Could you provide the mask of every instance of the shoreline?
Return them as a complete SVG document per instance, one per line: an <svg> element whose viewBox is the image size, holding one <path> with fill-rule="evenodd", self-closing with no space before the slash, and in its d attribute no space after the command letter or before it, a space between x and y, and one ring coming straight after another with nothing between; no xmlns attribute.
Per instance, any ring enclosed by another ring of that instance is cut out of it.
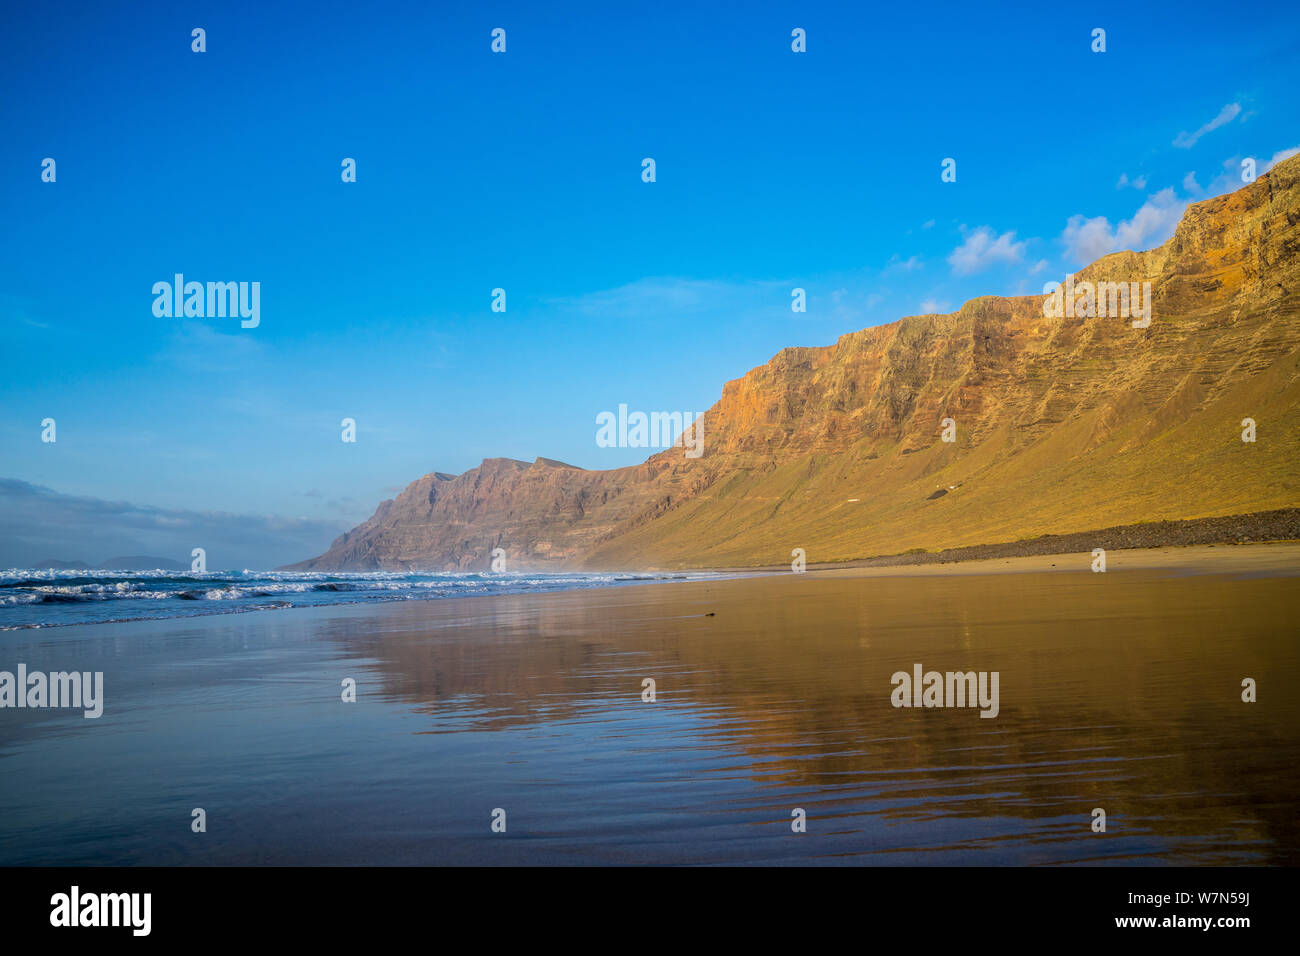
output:
<svg viewBox="0 0 1300 956"><path fill-rule="evenodd" d="M1243 515L1123 525L1096 531L1042 536L1027 540L840 561L808 562L804 572L821 577L950 576L1092 570L1094 548L1106 551L1105 567L1107 571L1144 569L1203 574L1300 575L1300 509L1283 509ZM715 581L794 574L790 564L745 567L661 568L612 571L592 571L521 569L518 574L660 575L661 580L631 580L595 587L563 587L533 593L559 593L685 583L676 577L695 574L716 575ZM98 621L47 621L9 625L0 616L0 632L48 631L101 624L136 624L151 621L180 621L251 614L261 611L296 611L375 604L406 604L408 599L373 599L320 604L235 608L180 615L124 617ZM506 593L421 598L439 603L475 597L511 596Z"/></svg>
<svg viewBox="0 0 1300 956"><path fill-rule="evenodd" d="M276 612L308 612L291 614L295 621L340 614L349 617L391 609L430 605L441 610L431 614L434 619L466 601L481 609L496 604L545 598L563 601L586 595L594 597L671 585L709 588L743 582L754 582L762 578L823 580L922 577L962 578L994 575L1091 573L1092 552L1082 551L921 563L809 565L804 575L795 575L788 566L759 569L709 569L717 578L631 581L600 587L579 587L527 592L503 592L407 600L376 600L271 608L253 608L169 617L145 617L3 628L13 638L34 632L50 637L88 627L155 627L197 625ZM1107 550L1107 573L1130 571L1165 572L1171 575L1231 575L1268 578L1300 576L1300 541L1274 541L1235 545L1212 544Z"/></svg>

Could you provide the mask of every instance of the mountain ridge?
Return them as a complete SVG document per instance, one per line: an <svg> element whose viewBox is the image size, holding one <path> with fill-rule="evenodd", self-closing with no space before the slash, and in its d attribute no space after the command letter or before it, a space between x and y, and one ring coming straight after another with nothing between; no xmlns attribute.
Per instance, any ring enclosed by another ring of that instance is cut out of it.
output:
<svg viewBox="0 0 1300 956"><path fill-rule="evenodd" d="M425 474L317 557L286 567L307 570L379 569L462 570L487 568L493 548L504 548L510 569L718 567L788 563L792 548L805 548L809 562L851 560L913 549L937 550L1146 521L1210 518L1300 505L1295 469L1300 405L1300 158L1295 156L1236 192L1189 205L1171 239L1153 250L1112 252L1074 273L1075 282L1151 282L1153 323L1135 329L1126 318L1046 317L1041 296L976 296L953 313L912 316L845 334L829 345L789 347L723 387L720 398L702 417L704 456L688 460L680 447L660 451L638 465L606 471L586 470L544 458L526 462L494 457L459 475ZM1257 441L1239 440L1245 418L1257 421ZM945 418L956 422L956 441L941 439Z"/></svg>

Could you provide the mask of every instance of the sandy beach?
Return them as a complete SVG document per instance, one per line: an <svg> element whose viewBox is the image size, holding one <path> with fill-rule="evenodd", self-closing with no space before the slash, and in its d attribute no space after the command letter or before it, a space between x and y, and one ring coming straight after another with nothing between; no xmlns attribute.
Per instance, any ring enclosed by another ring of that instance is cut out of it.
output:
<svg viewBox="0 0 1300 956"><path fill-rule="evenodd" d="M807 572L533 594L255 612L204 618L76 626L6 634L4 667L104 672L103 717L51 710L13 710L0 726L0 863L325 864L867 863L888 864L1297 863L1300 835L1289 805L1300 782L1300 706L1287 689L1300 680L1298 546L1282 544L1110 553L1107 574L1090 572L1090 554L1016 559L958 565ZM894 707L892 675L917 668L1000 675L997 716L986 720L975 707ZM1241 680L1257 681L1258 702L1243 703ZM1107 810L1107 832L1092 832L1092 811ZM193 810L205 810L206 831L192 832ZM492 831L495 810L504 810L505 832ZM346 680L355 680L356 702L344 702ZM805 814L806 832L791 829L796 810Z"/></svg>

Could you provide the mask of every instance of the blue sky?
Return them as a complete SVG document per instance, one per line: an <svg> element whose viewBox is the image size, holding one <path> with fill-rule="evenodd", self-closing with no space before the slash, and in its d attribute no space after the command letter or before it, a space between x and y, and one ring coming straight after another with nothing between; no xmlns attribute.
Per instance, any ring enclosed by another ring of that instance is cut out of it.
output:
<svg viewBox="0 0 1300 956"><path fill-rule="evenodd" d="M0 364L0 478L12 480L0 498L0 563L182 550L191 537L250 528L249 544L209 558L210 566L262 566L308 556L426 471L462 472L486 457L555 458L593 469L640 462L647 450L596 446L596 414L617 408L704 411L732 380L788 345L826 345L843 333L925 311L953 311L975 294L1029 294L1114 247L1150 248L1168 238L1185 203L1239 187L1242 157L1267 164L1300 144L1300 13L1292 3L1234 11L1206 3L1016 5L700 4L76 4L6 5L0 24ZM261 325L242 330L237 319L156 318L151 285L178 272L193 280L261 282ZM49 536L14 517L36 499L60 514L70 537ZM357 443L340 441L341 418L357 419ZM789 309L794 286L808 290L807 313ZM356 158L357 183L340 181L342 158ZM792 28L807 30L807 53L790 51ZM191 28L207 30L207 52L191 52ZM957 182L940 182L943 158L957 159ZM507 30L507 53L490 52L494 27ZM57 420L57 443L39 441L45 417ZM641 182L642 158L655 158L657 182ZM93 523L82 553L74 513ZM1106 29L1106 53L1091 52L1093 28ZM43 158L56 159L57 181L41 182ZM496 287L506 289L507 312L489 309ZM279 551L264 543L287 526Z"/></svg>

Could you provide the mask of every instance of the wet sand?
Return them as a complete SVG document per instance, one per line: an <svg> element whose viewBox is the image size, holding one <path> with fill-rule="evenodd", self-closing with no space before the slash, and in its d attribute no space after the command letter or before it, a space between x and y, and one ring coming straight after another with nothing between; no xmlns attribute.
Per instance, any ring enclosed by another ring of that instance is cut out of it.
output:
<svg viewBox="0 0 1300 956"><path fill-rule="evenodd" d="M0 711L0 863L305 864L1149 864L1300 863L1300 697L1296 544L1111 552L1106 575L1090 572L1090 553L930 566L807 572L569 592L263 612L196 619L81 626L5 634L0 668L103 670L105 716L95 721L64 711ZM998 717L986 720L973 708L893 707L893 673L930 670L1000 673ZM191 811L206 809L207 833L191 832ZM1244 677L1258 682L1258 702L1241 701ZM1091 831L1095 807L1107 811L1106 833ZM340 699L346 678L357 681L356 703ZM791 831L793 811L806 812L806 833ZM495 809L506 811L506 832L491 831ZM655 701L642 700L647 677L655 682Z"/></svg>

